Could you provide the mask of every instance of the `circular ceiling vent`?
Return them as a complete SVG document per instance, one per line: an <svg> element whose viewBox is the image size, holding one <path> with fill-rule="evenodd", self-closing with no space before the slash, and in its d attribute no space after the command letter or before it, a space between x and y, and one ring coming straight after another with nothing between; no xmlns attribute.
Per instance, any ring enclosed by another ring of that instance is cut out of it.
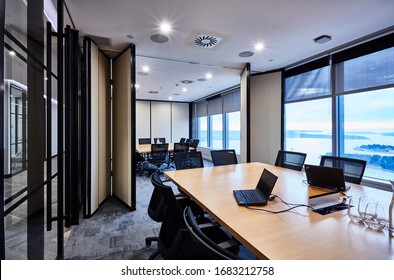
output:
<svg viewBox="0 0 394 280"><path fill-rule="evenodd" d="M160 92L156 91L149 91L150 94L158 94Z"/></svg>
<svg viewBox="0 0 394 280"><path fill-rule="evenodd" d="M191 84L195 81L189 80L181 80L180 83L187 84Z"/></svg>
<svg viewBox="0 0 394 280"><path fill-rule="evenodd" d="M250 57L254 55L254 53L250 51L246 51L239 53L239 56L242 57Z"/></svg>
<svg viewBox="0 0 394 280"><path fill-rule="evenodd" d="M216 45L217 45L220 40L220 39L210 35L200 35L194 39L194 44L201 47L206 48L212 48Z"/></svg>
<svg viewBox="0 0 394 280"><path fill-rule="evenodd" d="M149 73L141 71L137 72L137 74L141 76L145 76L149 75Z"/></svg>
<svg viewBox="0 0 394 280"><path fill-rule="evenodd" d="M150 38L153 42L158 43L164 43L168 41L169 39L168 37L162 34L153 34L155 35L151 35Z"/></svg>
<svg viewBox="0 0 394 280"><path fill-rule="evenodd" d="M202 82L204 82L208 80L204 78L200 78L198 79L197 80L197 81Z"/></svg>

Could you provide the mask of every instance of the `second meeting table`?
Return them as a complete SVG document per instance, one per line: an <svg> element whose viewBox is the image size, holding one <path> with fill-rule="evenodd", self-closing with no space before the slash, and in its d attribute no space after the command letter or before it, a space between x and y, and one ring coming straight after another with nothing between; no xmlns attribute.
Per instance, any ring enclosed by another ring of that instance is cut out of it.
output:
<svg viewBox="0 0 394 280"><path fill-rule="evenodd" d="M259 259L288 260L310 260L371 259L387 260L394 259L394 238L390 239L386 229L380 232L371 230L361 224L353 224L347 216L347 209L324 215L318 214L305 207L300 207L287 212L276 214L249 209L238 205L233 195L233 189L254 189L264 168L275 174L278 178L272 193L288 203L307 205L309 196L318 194L327 191L323 189L311 188L305 183L305 173L262 163L255 162L241 164L170 171L164 173L180 190L189 196ZM345 194L356 197L367 195L373 197L377 200L390 200L392 194L390 192L351 183L351 187ZM289 208L277 198L273 201L269 201L267 206L257 208L273 211L279 211Z"/></svg>
<svg viewBox="0 0 394 280"><path fill-rule="evenodd" d="M137 144L136 146L136 150L141 154L147 154L151 153L151 145L153 144ZM168 151L171 152L174 150L174 143L169 143L168 147Z"/></svg>

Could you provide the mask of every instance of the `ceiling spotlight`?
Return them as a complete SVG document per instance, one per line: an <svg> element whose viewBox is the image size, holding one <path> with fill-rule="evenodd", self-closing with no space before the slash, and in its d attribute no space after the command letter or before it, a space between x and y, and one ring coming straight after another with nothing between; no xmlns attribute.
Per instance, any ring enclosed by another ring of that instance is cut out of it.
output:
<svg viewBox="0 0 394 280"><path fill-rule="evenodd" d="M331 36L325 35L321 35L323 36L320 36L314 39L314 42L317 43L322 44L327 42L331 40L332 39Z"/></svg>
<svg viewBox="0 0 394 280"><path fill-rule="evenodd" d="M264 44L260 43L257 43L254 48L256 51L260 51L264 49Z"/></svg>
<svg viewBox="0 0 394 280"><path fill-rule="evenodd" d="M170 96L169 99L170 100L174 99Z"/></svg>
<svg viewBox="0 0 394 280"><path fill-rule="evenodd" d="M188 90L186 88L182 88L182 91L185 92Z"/></svg>
<svg viewBox="0 0 394 280"><path fill-rule="evenodd" d="M15 56L16 55L15 51L12 50L8 53L12 56Z"/></svg>
<svg viewBox="0 0 394 280"><path fill-rule="evenodd" d="M140 86L139 84L135 84L135 88L137 89L141 87Z"/></svg>
<svg viewBox="0 0 394 280"><path fill-rule="evenodd" d="M147 72L149 72L150 68L147 66L143 66L142 69L142 71L146 73Z"/></svg>
<svg viewBox="0 0 394 280"><path fill-rule="evenodd" d="M211 79L212 78L212 74L211 73L207 73L206 76L207 79Z"/></svg>
<svg viewBox="0 0 394 280"><path fill-rule="evenodd" d="M166 22L163 22L160 26L160 31L164 33L165 34L169 34L167 33L171 32L172 28L170 24Z"/></svg>

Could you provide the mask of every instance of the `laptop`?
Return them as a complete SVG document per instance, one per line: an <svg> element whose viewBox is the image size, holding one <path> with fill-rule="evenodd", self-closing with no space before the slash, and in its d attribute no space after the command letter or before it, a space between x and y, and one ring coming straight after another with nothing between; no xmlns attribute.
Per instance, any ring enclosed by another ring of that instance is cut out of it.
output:
<svg viewBox="0 0 394 280"><path fill-rule="evenodd" d="M276 176L266 169L264 169L261 175L258 183L255 189L239 190L233 190L233 193L239 205L244 206L264 206L266 205L271 194L278 177Z"/></svg>
<svg viewBox="0 0 394 280"><path fill-rule="evenodd" d="M346 191L347 189L345 183L344 174L343 169L339 168L305 164L305 169L307 181L309 185L331 189L337 191Z"/></svg>

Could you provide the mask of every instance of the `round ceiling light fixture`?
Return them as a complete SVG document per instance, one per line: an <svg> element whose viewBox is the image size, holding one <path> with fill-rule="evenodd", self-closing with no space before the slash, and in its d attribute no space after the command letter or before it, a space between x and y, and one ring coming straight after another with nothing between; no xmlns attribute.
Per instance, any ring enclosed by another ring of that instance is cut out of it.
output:
<svg viewBox="0 0 394 280"><path fill-rule="evenodd" d="M153 42L158 43L164 43L168 41L170 39L166 36L161 34L153 34L155 35L151 35L150 38Z"/></svg>
<svg viewBox="0 0 394 280"><path fill-rule="evenodd" d="M254 55L255 54L251 51L245 51L240 53L239 52L239 56L244 58L246 57L250 57Z"/></svg>

